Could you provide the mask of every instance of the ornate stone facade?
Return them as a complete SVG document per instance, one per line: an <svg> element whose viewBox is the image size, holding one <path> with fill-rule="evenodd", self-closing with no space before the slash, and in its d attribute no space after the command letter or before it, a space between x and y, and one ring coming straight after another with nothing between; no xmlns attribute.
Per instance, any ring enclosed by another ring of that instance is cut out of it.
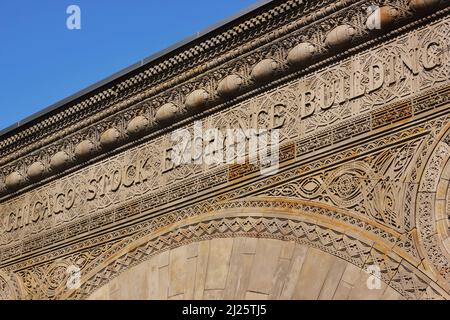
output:
<svg viewBox="0 0 450 320"><path fill-rule="evenodd" d="M450 299L450 32L449 6L446 0L335 1L274 1L136 69L90 93L0 137L0 299L179 298L390 299ZM275 175L263 175L255 164L170 164L171 134L181 129L194 133L196 120L206 129L280 129L279 170ZM369 266L377 266L382 286L374 291L367 287ZM76 266L79 284L76 289L70 286L71 268Z"/></svg>

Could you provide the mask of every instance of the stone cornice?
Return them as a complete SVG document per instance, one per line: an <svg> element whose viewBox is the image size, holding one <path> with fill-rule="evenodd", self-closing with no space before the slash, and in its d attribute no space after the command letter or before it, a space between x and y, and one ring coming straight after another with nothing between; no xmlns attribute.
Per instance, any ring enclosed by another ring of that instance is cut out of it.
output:
<svg viewBox="0 0 450 320"><path fill-rule="evenodd" d="M4 138L0 143L0 166L0 193L12 192L34 181L30 177L30 167L35 174L35 179L57 174L62 170L96 154L107 152L112 148L146 134L164 130L167 126L221 104L264 84L264 73L270 74L272 80L297 71L299 64L304 68L320 60L329 60L338 53L370 39L382 38L388 33L402 32L402 28L413 21L425 22L448 12L448 3L430 0L435 6L425 11L416 11L408 1L403 0L378 3L383 7L395 8L395 19L387 20L380 31L372 32L366 27L367 13L367 2L353 0L310 2L293 0L271 3L240 19L187 46L184 51L172 53L122 78L117 82L106 85L103 91L96 92L74 105L69 105L57 113L49 115L36 124ZM292 52L300 50L305 43L314 46L314 53L307 57L303 51L295 57ZM28 157L17 160L27 153ZM257 70L262 74L259 80Z"/></svg>

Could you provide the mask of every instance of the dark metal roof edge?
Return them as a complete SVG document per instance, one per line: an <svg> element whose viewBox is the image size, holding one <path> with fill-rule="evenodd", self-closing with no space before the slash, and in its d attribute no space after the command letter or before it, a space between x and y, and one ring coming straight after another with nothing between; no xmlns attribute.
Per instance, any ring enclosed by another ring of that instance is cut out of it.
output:
<svg viewBox="0 0 450 320"><path fill-rule="evenodd" d="M191 42L217 30L255 10L256 10L275 0L259 0L257 2L231 16L220 21L208 27L197 33L187 37L182 40L177 42L172 45L153 54L115 73L110 76L91 85L33 114L9 126L4 129L0 130L0 139L5 135L12 132L17 129L28 124L33 121L56 110L73 101L82 97L87 94L100 88L105 85L114 81L146 65L151 63L160 58L191 43Z"/></svg>

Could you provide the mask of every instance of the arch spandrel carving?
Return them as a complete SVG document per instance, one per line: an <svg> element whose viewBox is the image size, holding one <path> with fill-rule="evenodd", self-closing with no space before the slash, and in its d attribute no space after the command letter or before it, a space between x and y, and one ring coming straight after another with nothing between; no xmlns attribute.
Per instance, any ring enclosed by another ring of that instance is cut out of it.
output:
<svg viewBox="0 0 450 320"><path fill-rule="evenodd" d="M425 158L425 165L421 174L417 195L416 210L416 222L418 230L418 238L422 254L425 259L424 267L429 270L437 280L440 283L446 288L450 288L450 252L449 248L450 230L450 225L449 221L450 217L449 204L449 185L448 185L450 169L449 165L450 155L450 124L447 124L436 136Z"/></svg>
<svg viewBox="0 0 450 320"><path fill-rule="evenodd" d="M361 297L375 299L403 299L394 289L383 285L380 291L369 291L365 286L368 278L365 272L352 264L317 249L279 240L262 238L219 238L192 243L159 254L125 272L90 295L89 299L241 299L357 299ZM130 273L144 275L138 281ZM213 271L218 265L225 266L225 270ZM323 267L317 269L317 263Z"/></svg>
<svg viewBox="0 0 450 320"><path fill-rule="evenodd" d="M95 267L83 280L81 290L74 294L76 298L81 298L92 293L131 268L165 252L194 243L220 238L258 238L275 239L285 244L291 242L329 254L358 268L365 274L364 267L375 263L381 267L381 280L387 284L400 296L406 299L435 298L449 298L443 289L429 284L432 282L425 274L405 260L400 255L407 256L398 248L390 249L381 238L371 240L369 236L362 235L356 227L346 226L337 226L331 218L322 218L320 223L313 214L286 209L282 207L269 209L268 206L252 207L256 203L252 203L245 207L227 209L185 220L165 228L156 233L149 234L138 240ZM70 293L66 293L69 298Z"/></svg>
<svg viewBox="0 0 450 320"><path fill-rule="evenodd" d="M450 171L450 54L447 41L450 35L449 5L444 1L430 1L426 11L417 1L391 0L369 16L366 2L350 0L311 2L289 0L272 3L248 16L252 23L240 20L198 40L179 52L171 52L121 80L109 82L98 94L83 96L77 104L63 106L60 114L44 115L35 126L31 124L0 139L0 299L69 299L129 297L200 298L350 298L449 299L450 290L449 257ZM196 121L200 121L204 129L280 129L279 168L275 175L263 175L255 164L201 164L180 165L172 162L172 133L196 134ZM156 266L168 280L165 284L155 283L155 278L147 278L149 286L130 296L125 284L138 282ZM379 267L382 291L368 290L367 267ZM384 15L378 30L371 30L368 19L378 12ZM257 261L268 251L278 252L266 265ZM205 256L212 246L223 247L218 257ZM193 264L204 267L203 273L189 274ZM259 278L244 275L261 273L268 274ZM81 286L72 288L75 275ZM242 276L242 287L237 286L236 277Z"/></svg>

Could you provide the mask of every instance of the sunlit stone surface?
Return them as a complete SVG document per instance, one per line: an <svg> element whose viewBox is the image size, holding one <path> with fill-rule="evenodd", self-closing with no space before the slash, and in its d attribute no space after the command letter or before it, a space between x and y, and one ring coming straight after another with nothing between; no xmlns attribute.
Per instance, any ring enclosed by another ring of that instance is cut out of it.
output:
<svg viewBox="0 0 450 320"><path fill-rule="evenodd" d="M83 95L0 137L0 299L437 299L450 299L450 54L448 47L450 24L448 0L385 1L380 8L345 0L314 2L293 0L268 4L151 61L118 79L105 81L100 90ZM267 136L276 139L263 144Z"/></svg>

